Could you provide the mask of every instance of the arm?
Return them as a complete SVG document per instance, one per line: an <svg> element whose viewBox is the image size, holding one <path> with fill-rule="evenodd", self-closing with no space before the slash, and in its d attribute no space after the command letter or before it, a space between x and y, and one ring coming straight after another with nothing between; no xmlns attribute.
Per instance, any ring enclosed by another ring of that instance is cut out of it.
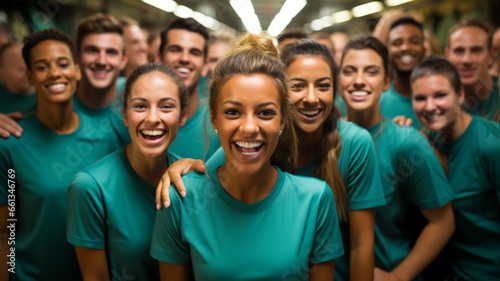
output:
<svg viewBox="0 0 500 281"><path fill-rule="evenodd" d="M190 270L189 272L190 266L188 265L179 265L162 262L160 260L159 264L160 276L160 280L163 281L185 281L189 280L190 276Z"/></svg>
<svg viewBox="0 0 500 281"><path fill-rule="evenodd" d="M23 114L20 112L11 112L13 113L5 114L1 114L0 112L0 137L4 138L5 139L9 138L11 134L17 137L21 136L23 130L20 125L16 122L13 120L18 120L23 119Z"/></svg>
<svg viewBox="0 0 500 281"><path fill-rule="evenodd" d="M170 205L170 201L169 188L172 182L174 183L182 197L184 197L186 193L185 187L181 177L185 174L192 171L203 172L205 171L205 166L203 161L194 159L185 158L177 161L170 165L167 170L162 177L158 186L156 190L156 207L159 211L162 207L161 201L167 209Z"/></svg>
<svg viewBox="0 0 500 281"><path fill-rule="evenodd" d="M411 280L430 264L430 263L441 251L448 241L455 229L454 216L450 202L441 207L429 209L421 209L422 213L428 222L420 234L411 252L391 273L387 273L379 269L375 269L375 276L374 280Z"/></svg>
<svg viewBox="0 0 500 281"><path fill-rule="evenodd" d="M330 281L334 280L334 276L335 262L336 261L333 260L329 261L317 264L310 264L309 267L309 280L312 281Z"/></svg>
<svg viewBox="0 0 500 281"><path fill-rule="evenodd" d="M374 240L375 218L375 208L360 210L349 210L349 217L350 243L350 260L349 277L351 281L364 280L373 280L374 256Z"/></svg>
<svg viewBox="0 0 500 281"><path fill-rule="evenodd" d="M9 252L8 238L9 234L7 227L8 211L8 205L0 205L0 253L1 257L0 262L1 263L0 268L0 280L9 280L8 264L7 263L8 261L7 256Z"/></svg>
<svg viewBox="0 0 500 281"><path fill-rule="evenodd" d="M84 281L108 281L110 280L105 250L103 249L98 250L94 249L84 248L75 246L76 256L77 254L78 261L82 274Z"/></svg>

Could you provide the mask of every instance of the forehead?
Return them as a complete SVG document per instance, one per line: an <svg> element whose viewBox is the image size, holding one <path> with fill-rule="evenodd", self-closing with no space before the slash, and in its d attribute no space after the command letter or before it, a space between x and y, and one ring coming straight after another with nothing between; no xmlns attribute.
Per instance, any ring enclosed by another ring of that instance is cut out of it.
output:
<svg viewBox="0 0 500 281"><path fill-rule="evenodd" d="M123 40L121 35L117 33L92 33L94 34L89 34L83 37L80 47L83 48L89 46L91 46L108 49L111 48L120 50L123 49Z"/></svg>
<svg viewBox="0 0 500 281"><path fill-rule="evenodd" d="M383 61L381 56L375 51L371 49L364 49L358 50L354 49L350 49L345 55L343 61L343 67L348 65L351 66L369 66L374 65L378 66L383 67Z"/></svg>
<svg viewBox="0 0 500 281"><path fill-rule="evenodd" d="M280 97L279 92L273 80L269 76L262 74L255 74L249 75L237 74L229 79L223 86L220 93L219 101L223 103L228 100L238 101L243 104L243 106L249 105L250 106L258 105L263 103L272 102L279 106L280 104Z"/></svg>
<svg viewBox="0 0 500 281"><path fill-rule="evenodd" d="M317 77L319 76L324 77L328 77L332 78L332 74L331 69L329 65L322 57L318 56L300 56L294 60L290 65L287 70L287 74L292 78L292 76L299 75L303 78L312 77Z"/></svg>
<svg viewBox="0 0 500 281"><path fill-rule="evenodd" d="M139 96L143 97L160 98L172 97L179 100L178 86L173 79L167 75L158 71L154 71L149 73L141 75L131 86L130 97L135 97Z"/></svg>
<svg viewBox="0 0 500 281"><path fill-rule="evenodd" d="M141 30L139 26L135 25L129 25L124 28L124 34L127 38L129 37L133 38L138 37L145 37L145 35L143 31Z"/></svg>
<svg viewBox="0 0 500 281"><path fill-rule="evenodd" d="M214 43L216 44L211 44L208 49L208 56L220 56L220 55L225 53L230 49L230 45L225 43Z"/></svg>
<svg viewBox="0 0 500 281"><path fill-rule="evenodd" d="M167 46L176 45L185 48L196 48L202 50L204 49L205 41L204 37L201 34L182 29L173 29L168 31L167 36Z"/></svg>
<svg viewBox="0 0 500 281"><path fill-rule="evenodd" d="M39 43L32 48L30 53L31 63L36 60L47 60L55 58L57 59L63 57L68 58L72 58L72 54L70 49L68 45L60 41L54 40L46 40Z"/></svg>
<svg viewBox="0 0 500 281"><path fill-rule="evenodd" d="M425 75L416 79L412 84L413 90L419 94L428 92L439 91L445 89L449 89L453 90L450 83L449 79L445 76L440 74L432 74L430 75Z"/></svg>
<svg viewBox="0 0 500 281"><path fill-rule="evenodd" d="M391 41L396 40L402 38L407 38L415 36L417 36L421 38L422 34L421 30L416 26L412 24L401 24L390 30L388 36L388 40Z"/></svg>
<svg viewBox="0 0 500 281"><path fill-rule="evenodd" d="M458 29L451 34L449 42L450 48L464 47L473 46L482 46L487 48L488 44L488 35L486 31L478 27L463 27Z"/></svg>

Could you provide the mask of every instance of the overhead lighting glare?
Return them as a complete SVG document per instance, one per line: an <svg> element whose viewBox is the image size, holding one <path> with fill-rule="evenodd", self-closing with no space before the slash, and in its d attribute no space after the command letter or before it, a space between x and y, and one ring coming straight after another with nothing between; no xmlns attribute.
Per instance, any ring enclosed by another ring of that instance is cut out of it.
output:
<svg viewBox="0 0 500 281"><path fill-rule="evenodd" d="M352 20L352 15L350 11L349 10L345 10L343 11L337 12L331 15L331 20L333 23L334 24L342 23L350 20L351 18Z"/></svg>
<svg viewBox="0 0 500 281"><path fill-rule="evenodd" d="M143 2L162 10L170 13L175 11L177 7L178 6L176 2L171 0L143 0Z"/></svg>
<svg viewBox="0 0 500 281"><path fill-rule="evenodd" d="M324 17L317 19L311 22L310 27L313 31L317 31L330 26L333 24L331 17L332 16L324 16Z"/></svg>
<svg viewBox="0 0 500 281"><path fill-rule="evenodd" d="M354 17L361 17L375 13L376 13L383 10L383 5L382 3L377 1L373 1L368 3L357 6L352 9L352 13Z"/></svg>
<svg viewBox="0 0 500 281"><path fill-rule="evenodd" d="M193 10L187 7L182 5L178 5L174 12L175 15L181 18L186 18L193 17L194 13Z"/></svg>
<svg viewBox="0 0 500 281"><path fill-rule="evenodd" d="M385 2L387 6L395 6L410 2L415 1L413 0L386 0Z"/></svg>
<svg viewBox="0 0 500 281"><path fill-rule="evenodd" d="M268 33L272 36L276 36L280 34L297 14L304 8L307 3L307 0L287 0L283 5L278 14L272 20L268 29Z"/></svg>
<svg viewBox="0 0 500 281"><path fill-rule="evenodd" d="M259 19L256 14L251 0L232 0L229 2L242 21L245 27L249 32L254 33L260 33L262 30Z"/></svg>

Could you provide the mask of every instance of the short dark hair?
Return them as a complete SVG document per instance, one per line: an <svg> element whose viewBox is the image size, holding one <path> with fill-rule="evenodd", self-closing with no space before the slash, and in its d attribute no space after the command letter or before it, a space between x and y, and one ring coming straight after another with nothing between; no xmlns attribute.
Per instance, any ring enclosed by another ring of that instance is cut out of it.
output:
<svg viewBox="0 0 500 281"><path fill-rule="evenodd" d="M167 43L168 45L167 38L168 32L173 29L181 29L200 34L205 40L204 48L203 49L204 53L204 57L206 58L208 49L208 44L209 34L207 29L193 18L180 18L171 23L170 25L161 32L161 41L159 50L162 55Z"/></svg>
<svg viewBox="0 0 500 281"><path fill-rule="evenodd" d="M351 39L344 48L340 66L341 64L342 66L345 55L350 49L357 50L370 49L374 51L382 58L383 66L385 73L385 77L389 76L389 71L388 67L389 63L389 57L387 47L375 37L363 35L359 35L361 36L356 36Z"/></svg>
<svg viewBox="0 0 500 281"><path fill-rule="evenodd" d="M77 47L78 51L80 51L81 45L84 37L90 34L115 33L119 35L123 38L123 29L120 23L120 21L113 16L100 13L85 18L79 22L77 29L76 37ZM125 49L125 42L123 47Z"/></svg>
<svg viewBox="0 0 500 281"><path fill-rule="evenodd" d="M441 75L448 79L449 82L456 94L459 94L461 86L462 86L459 73L454 65L447 59L443 56L437 55L432 55L425 58L420 62L416 65L411 74L410 80L412 84L419 78L431 76L436 75Z"/></svg>
<svg viewBox="0 0 500 281"><path fill-rule="evenodd" d="M420 31L421 33L422 39L424 38L423 33L423 27L421 23L410 17L402 17L392 23L389 29L389 33L388 34L395 28L401 25L405 25L407 24L416 26Z"/></svg>
<svg viewBox="0 0 500 281"><path fill-rule="evenodd" d="M182 79L178 76L177 72L170 67L162 63L153 62L148 64L142 65L134 69L128 78L125 86L124 93L122 97L122 103L124 108L128 107L127 106L127 100L131 90L133 84L142 76L146 74L154 72L158 72L164 74L168 77L174 81L177 86L180 103L181 111L185 112L184 111L187 107L189 103L190 96L184 83Z"/></svg>
<svg viewBox="0 0 500 281"><path fill-rule="evenodd" d="M459 29L466 27L477 27L485 31L487 35L488 39L488 41L487 46L489 50L491 47L493 35L494 32L491 24L485 20L479 19L472 19L468 20L462 20L452 27L448 34L447 39L447 47L450 47L450 38L453 33Z"/></svg>
<svg viewBox="0 0 500 281"><path fill-rule="evenodd" d="M23 58L28 69L31 70L30 59L31 50L37 45L43 41L52 40L58 41L63 43L67 45L71 52L73 61L76 63L76 47L74 42L70 36L62 31L58 29L52 28L34 32L24 37L23 41L24 45L22 51Z"/></svg>
<svg viewBox="0 0 500 281"><path fill-rule="evenodd" d="M308 36L306 32L303 29L299 28L291 28L287 29L283 32L277 37L278 44L287 39L294 38L299 39L303 39L308 38Z"/></svg>

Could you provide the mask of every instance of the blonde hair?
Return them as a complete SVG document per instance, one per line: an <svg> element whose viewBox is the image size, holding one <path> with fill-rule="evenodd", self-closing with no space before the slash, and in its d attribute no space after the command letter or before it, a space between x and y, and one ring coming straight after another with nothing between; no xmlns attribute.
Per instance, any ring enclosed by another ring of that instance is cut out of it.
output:
<svg viewBox="0 0 500 281"><path fill-rule="evenodd" d="M210 92L209 103L212 120L214 120L219 94L224 84L235 75L240 74L246 75L261 74L267 75L272 80L278 91L281 109L281 115L285 126L275 151L271 157L271 164L278 166L282 171L293 172L297 165L298 159L298 146L296 140L296 133L293 125L294 119L294 110L289 100L286 85L286 69L283 63L278 59L278 51L274 45L271 37L264 35L248 34L243 36L236 42L232 48L218 63L214 71L210 86Z"/></svg>

